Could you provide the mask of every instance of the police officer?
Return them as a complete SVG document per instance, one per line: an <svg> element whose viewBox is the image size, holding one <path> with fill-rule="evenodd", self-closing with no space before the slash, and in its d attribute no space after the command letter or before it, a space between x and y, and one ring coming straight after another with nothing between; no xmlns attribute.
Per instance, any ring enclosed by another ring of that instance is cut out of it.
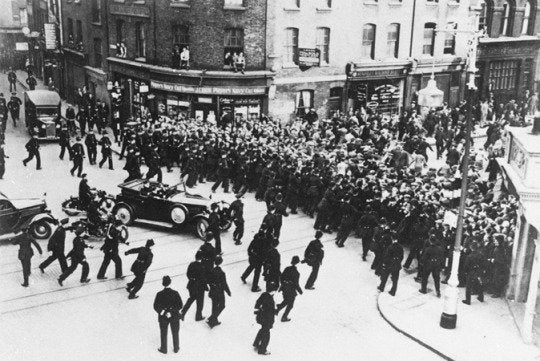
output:
<svg viewBox="0 0 540 361"><path fill-rule="evenodd" d="M230 213L235 225L235 229L233 233L233 240L235 241L235 245L239 245L242 244L241 240L243 236L244 232L244 223L245 223L243 215L243 211L244 205L241 199L243 194L239 193L235 195L236 200L232 202L229 208Z"/></svg>
<svg viewBox="0 0 540 361"><path fill-rule="evenodd" d="M147 165L149 169L147 175L146 174L146 179L150 179L157 175L157 180L160 184L162 181L162 176L163 178L162 171L160 165L160 158L158 152L158 146L156 145L151 149L150 153L146 159L147 159Z"/></svg>
<svg viewBox="0 0 540 361"><path fill-rule="evenodd" d="M137 254L137 258L131 266L131 270L135 277L131 282L127 283L126 288L129 294L128 299L133 299L138 298L137 293L142 287L145 279L146 273L148 269L152 263L153 259L153 254L151 248L155 244L153 239L148 239L144 247L133 248L129 250L124 253L126 256L130 254Z"/></svg>
<svg viewBox="0 0 540 361"><path fill-rule="evenodd" d="M179 350L179 342L180 314L183 304L182 300L178 292L170 288L171 280L170 276L164 276L162 280L163 290L159 291L156 295L153 305L154 310L158 313L158 319L160 330L160 336L161 344L158 351L164 354L167 354L167 338L168 328L170 325L173 341L173 350L176 354Z"/></svg>
<svg viewBox="0 0 540 361"><path fill-rule="evenodd" d="M98 142L95 135L93 130L86 135L85 139L85 143L87 150L90 165L94 165L96 164L97 152L97 148Z"/></svg>
<svg viewBox="0 0 540 361"><path fill-rule="evenodd" d="M30 73L27 79L26 78L26 83L31 91L34 90L37 84L37 81Z"/></svg>
<svg viewBox="0 0 540 361"><path fill-rule="evenodd" d="M253 279L251 291L253 292L258 292L261 290L258 286L258 283L263 263L266 257L265 242L265 231L262 229L260 229L253 239L248 248L248 259L249 265L243 273L241 279L244 284L246 283L246 279L253 271L254 273Z"/></svg>
<svg viewBox="0 0 540 361"><path fill-rule="evenodd" d="M83 158L85 157L85 153L84 148L81 143L81 138L77 135L76 142L72 147L71 150L72 148L71 155L72 153L73 166L70 171L70 175L74 176L75 171L77 170L77 177L81 177L83 170Z"/></svg>
<svg viewBox="0 0 540 361"><path fill-rule="evenodd" d="M223 154L220 159L218 163L217 177L217 181L215 183L212 187L212 192L216 192L217 188L222 184L225 193L229 193L229 174L230 170L229 167L229 163L227 159L227 154Z"/></svg>
<svg viewBox="0 0 540 361"><path fill-rule="evenodd" d="M22 104L22 103L21 99L16 96L16 93L12 93L11 99L10 100L7 104L7 108L9 109L12 119L14 127L18 126L17 125L16 123L19 119L20 115L20 108Z"/></svg>
<svg viewBox="0 0 540 361"><path fill-rule="evenodd" d="M484 302L484 289L483 278L485 269L484 268L485 257L483 253L476 242L473 242L470 247L472 252L466 257L464 265L466 273L466 299L462 301L464 304L471 305L471 295L474 289L478 294L477 298L480 302Z"/></svg>
<svg viewBox="0 0 540 361"><path fill-rule="evenodd" d="M371 249L374 253L375 256L370 269L374 270L376 275L380 275L380 270L383 256L385 251L392 241L390 230L388 226L387 220L383 217L381 220L379 225L375 228L373 238Z"/></svg>
<svg viewBox="0 0 540 361"><path fill-rule="evenodd" d="M70 142L70 138L69 133L67 127L62 126L62 127L59 132L59 144L61 148L61 149L59 157L62 161L63 160L65 153L66 149L68 152L70 160L72 159L72 152Z"/></svg>
<svg viewBox="0 0 540 361"><path fill-rule="evenodd" d="M390 295L395 296L397 289L399 277L399 273L401 268L401 263L403 259L404 255L404 251L402 246L397 242L397 238L394 236L392 239L392 243L386 250L383 256L380 274L381 282L378 288L380 292L384 292L385 287L389 274L391 277L392 283L392 287L390 291Z"/></svg>
<svg viewBox="0 0 540 361"><path fill-rule="evenodd" d="M195 256L195 261L188 266L187 273L188 281L187 288L189 292L189 297L181 312L180 318L183 320L186 314L193 302L196 302L196 313L195 320L198 321L204 320L202 313L204 302L205 291L207 290L206 279L206 274L204 266L201 262L202 260L202 255L198 251Z"/></svg>
<svg viewBox="0 0 540 361"><path fill-rule="evenodd" d="M3 178L5 171L5 158L9 158L5 153L4 144L0 142L0 179L4 179Z"/></svg>
<svg viewBox="0 0 540 361"><path fill-rule="evenodd" d="M73 108L70 104L66 110L65 115L65 116L67 120L67 125L69 134L72 135L76 134L76 126L75 122L76 116L74 108Z"/></svg>
<svg viewBox="0 0 540 361"><path fill-rule="evenodd" d="M208 231L212 233L212 235L215 240L215 247L217 254L222 254L221 243L221 227L220 225L221 221L219 213L218 214L219 207L215 202L211 206L211 212L209 215L208 223L209 223L208 227Z"/></svg>
<svg viewBox="0 0 540 361"><path fill-rule="evenodd" d="M208 277L214 266L214 264L217 254L216 250L210 241L214 238L212 232L207 232L203 243L197 252L200 256L202 264L205 270L206 277Z"/></svg>
<svg viewBox="0 0 540 361"><path fill-rule="evenodd" d="M273 205L274 209L275 221L274 232L274 236L278 241L280 237L281 228L283 223L283 217L288 217L287 209L287 205L286 204L282 202L283 198L282 194L278 193L276 196L276 201Z"/></svg>
<svg viewBox="0 0 540 361"><path fill-rule="evenodd" d="M26 143L25 147L28 152L28 156L27 158L23 160L23 165L26 166L28 162L32 160L35 156L36 160L36 170L40 170L41 168L41 161L39 149L40 147L38 139L36 134L33 134L31 139Z"/></svg>
<svg viewBox="0 0 540 361"><path fill-rule="evenodd" d="M430 273L432 275L436 291L437 297L441 297L440 290L440 274L441 270L444 265L445 258L443 249L437 242L436 236L432 234L428 245L424 251L422 255L422 276L420 293L427 294L427 284Z"/></svg>
<svg viewBox="0 0 540 361"><path fill-rule="evenodd" d="M304 258L302 263L305 263L312 268L312 270L305 285L305 289L312 290L314 289L314 284L318 276L319 269L322 263L324 256L323 243L322 245L321 238L324 232L317 230L315 234L315 239L310 242L307 247L304 253Z"/></svg>
<svg viewBox="0 0 540 361"><path fill-rule="evenodd" d="M300 260L298 256L293 256L290 266L286 267L281 275L281 291L283 294L283 302L277 305L276 314L282 309L286 308L284 313L281 318L281 322L287 322L291 320L288 317L288 316L294 305L295 300L297 293L302 294L303 292L299 284L299 279L300 275L296 267Z"/></svg>
<svg viewBox="0 0 540 361"><path fill-rule="evenodd" d="M28 287L29 283L29 276L31 272L31 258L33 257L34 253L32 245L37 249L41 256L42 250L39 244L28 232L27 228L22 229L23 233L12 242L14 244L18 244L19 246L18 257L22 265L24 283L20 284L24 287Z"/></svg>
<svg viewBox="0 0 540 361"><path fill-rule="evenodd" d="M211 271L209 275L209 296L212 301L212 313L207 321L208 325L212 328L220 324L218 318L225 307L225 292L231 298L231 293L226 280L226 276L224 272L220 267L223 261L220 255L215 258L215 267Z"/></svg>
<svg viewBox="0 0 540 361"><path fill-rule="evenodd" d="M276 285L270 284L257 300L255 306L256 322L261 325L261 329L258 332L254 341L253 346L258 353L262 355L269 355L270 353L267 349L270 339L270 330L273 326L276 312L276 305L273 297L276 290Z"/></svg>
<svg viewBox="0 0 540 361"><path fill-rule="evenodd" d="M48 242L47 249L51 254L48 258L39 265L39 268L43 274L46 267L47 268L53 261L58 260L61 270L63 274L67 269L67 264L65 254L65 246L66 230L64 226L70 221L66 218L60 221L60 223L50 238Z"/></svg>
<svg viewBox="0 0 540 361"><path fill-rule="evenodd" d="M109 169L113 171L112 151L111 147L112 145L111 141L107 135L107 131L104 130L102 134L103 135L99 142L101 146L102 159L99 164L99 168L101 168L106 161L108 160Z"/></svg>
<svg viewBox="0 0 540 361"><path fill-rule="evenodd" d="M361 230L362 246L363 250L362 255L362 260L365 261L368 253L370 249L371 243L373 239L374 228L377 226L377 218L372 210L371 206L367 205L364 215L360 218L359 222L360 230Z"/></svg>
<svg viewBox="0 0 540 361"><path fill-rule="evenodd" d="M265 234L265 245L263 249L265 256L263 267L263 275L267 286L271 283L277 286L280 284L281 270L281 256L277 248L279 242L275 239L269 239Z"/></svg>
<svg viewBox="0 0 540 361"><path fill-rule="evenodd" d="M104 244L100 249L104 254L104 258L96 278L101 280L106 279L105 274L111 259L115 264L115 279L123 279L122 262L118 252L119 243L123 243L129 245L127 241L127 230L120 219L119 221L118 219L108 225Z"/></svg>
<svg viewBox="0 0 540 361"><path fill-rule="evenodd" d="M79 228L74 231L76 236L73 241L73 248L67 255L68 258L71 258L71 263L69 267L62 273L58 279L59 286L62 286L66 278L74 272L79 264L82 266L82 271L80 281L82 283L87 283L91 280L87 277L89 273L89 266L86 260L85 251L86 248L94 248L91 246L87 245L85 241L86 235L83 235L84 231L82 228Z"/></svg>

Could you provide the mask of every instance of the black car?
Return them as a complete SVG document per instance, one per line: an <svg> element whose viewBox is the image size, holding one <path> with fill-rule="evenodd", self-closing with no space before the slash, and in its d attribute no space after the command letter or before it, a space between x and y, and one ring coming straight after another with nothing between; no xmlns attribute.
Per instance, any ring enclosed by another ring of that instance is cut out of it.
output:
<svg viewBox="0 0 540 361"><path fill-rule="evenodd" d="M10 199L4 194L0 192L0 236L18 233L23 229L28 227L30 234L37 239L45 239L51 236L52 230L52 226L58 223L51 215L47 207L45 200L37 198Z"/></svg>
<svg viewBox="0 0 540 361"><path fill-rule="evenodd" d="M118 185L122 191L116 198L116 204L112 213L127 226L137 220L152 224L171 226L175 228L183 228L187 226L194 226L196 235L202 239L205 235L208 225L208 218L211 204L218 203L222 222L221 228L224 232L231 227L231 221L229 217L229 204L225 202L216 202L209 198L200 195L188 193L181 184L170 186L145 180L135 180Z"/></svg>

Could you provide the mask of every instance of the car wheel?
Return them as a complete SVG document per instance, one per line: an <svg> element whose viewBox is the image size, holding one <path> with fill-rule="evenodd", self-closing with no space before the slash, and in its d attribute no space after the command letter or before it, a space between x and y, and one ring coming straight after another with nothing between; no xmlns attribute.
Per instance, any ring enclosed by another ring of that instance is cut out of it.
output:
<svg viewBox="0 0 540 361"><path fill-rule="evenodd" d="M195 229L197 236L201 239L205 239L207 231L209 224L207 219L203 218L198 218L195 227L197 228Z"/></svg>
<svg viewBox="0 0 540 361"><path fill-rule="evenodd" d="M187 215L185 210L181 207L173 207L170 212L170 215L172 223L177 226L181 225L185 222Z"/></svg>
<svg viewBox="0 0 540 361"><path fill-rule="evenodd" d="M123 204L116 207L115 215L117 219L118 219L125 225L129 225L133 223L134 217L133 213L130 207L126 205Z"/></svg>
<svg viewBox="0 0 540 361"><path fill-rule="evenodd" d="M43 220L39 220L37 221L32 223L29 228L29 231L32 237L36 239L46 239L50 237L52 232L51 226L47 221Z"/></svg>
<svg viewBox="0 0 540 361"><path fill-rule="evenodd" d="M101 200L100 204L100 208L104 209L107 213L107 214L111 214L115 206L115 201L109 198L105 198Z"/></svg>

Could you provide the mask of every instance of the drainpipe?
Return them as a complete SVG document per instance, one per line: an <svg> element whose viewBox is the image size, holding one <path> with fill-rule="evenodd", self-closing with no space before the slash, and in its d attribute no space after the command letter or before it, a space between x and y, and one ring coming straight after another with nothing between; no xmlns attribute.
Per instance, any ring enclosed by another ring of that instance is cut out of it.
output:
<svg viewBox="0 0 540 361"><path fill-rule="evenodd" d="M415 23L416 6L417 0L414 0L413 3L412 18L411 25L411 29L410 46L409 57L412 58L413 48L414 33Z"/></svg>

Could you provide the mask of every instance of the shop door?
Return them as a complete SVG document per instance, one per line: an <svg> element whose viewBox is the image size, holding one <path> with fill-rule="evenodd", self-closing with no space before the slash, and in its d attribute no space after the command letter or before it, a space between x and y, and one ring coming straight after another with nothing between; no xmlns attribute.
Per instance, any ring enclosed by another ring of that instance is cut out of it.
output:
<svg viewBox="0 0 540 361"><path fill-rule="evenodd" d="M195 103L194 110L194 114L193 114L196 119L199 117L203 120L208 120L216 117L216 111L215 106L214 104L200 103Z"/></svg>

